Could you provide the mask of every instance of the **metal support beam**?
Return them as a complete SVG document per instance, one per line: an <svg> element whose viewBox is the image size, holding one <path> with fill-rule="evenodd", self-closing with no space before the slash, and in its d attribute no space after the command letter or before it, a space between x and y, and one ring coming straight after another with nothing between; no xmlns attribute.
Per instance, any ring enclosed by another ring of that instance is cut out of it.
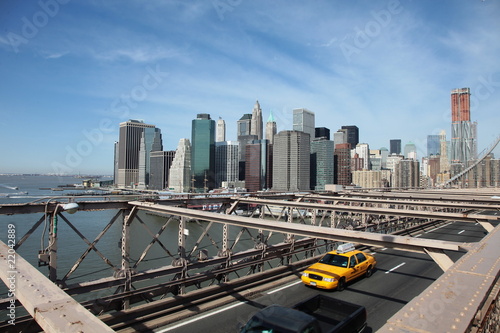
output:
<svg viewBox="0 0 500 333"><path fill-rule="evenodd" d="M0 241L0 277L34 319L45 332L114 332L111 328L106 325L58 287L50 281L41 273L18 254L14 252L12 248Z"/></svg>

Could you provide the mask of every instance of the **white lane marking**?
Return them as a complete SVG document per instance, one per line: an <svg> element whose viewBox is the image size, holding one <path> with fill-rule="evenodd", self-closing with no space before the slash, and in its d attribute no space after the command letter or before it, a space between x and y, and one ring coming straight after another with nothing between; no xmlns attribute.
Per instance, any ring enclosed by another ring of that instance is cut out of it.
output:
<svg viewBox="0 0 500 333"><path fill-rule="evenodd" d="M208 317L222 312L241 305L247 303L246 300L245 302L241 302L233 304L215 311L208 313L204 315L198 316L194 318L180 323L170 327L168 327L160 331L157 331L157 333L162 333L170 331L183 326L194 322L198 320L203 319Z"/></svg>
<svg viewBox="0 0 500 333"><path fill-rule="evenodd" d="M466 231L464 230L461 231L457 233L460 234L461 234Z"/></svg>
<svg viewBox="0 0 500 333"><path fill-rule="evenodd" d="M298 280L300 281L297 281L293 283L286 285L277 289L273 290L269 292L266 293L268 294L272 294L274 293L282 290L295 285L303 282L301 281L303 280Z"/></svg>
<svg viewBox="0 0 500 333"><path fill-rule="evenodd" d="M396 266L385 272L385 274L387 274L404 265L405 265L405 262L402 263Z"/></svg>
<svg viewBox="0 0 500 333"><path fill-rule="evenodd" d="M426 233L432 232L444 227L445 227L453 223L454 222L450 222L441 226L425 232Z"/></svg>

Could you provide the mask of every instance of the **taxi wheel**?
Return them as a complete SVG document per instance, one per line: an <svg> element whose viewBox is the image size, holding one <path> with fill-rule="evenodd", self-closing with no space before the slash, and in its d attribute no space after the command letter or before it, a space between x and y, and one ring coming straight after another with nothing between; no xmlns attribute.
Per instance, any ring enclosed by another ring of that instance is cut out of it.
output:
<svg viewBox="0 0 500 333"><path fill-rule="evenodd" d="M372 276L373 272L373 270L371 266L369 266L368 269L367 269L365 274L366 278L370 278L368 277Z"/></svg>
<svg viewBox="0 0 500 333"><path fill-rule="evenodd" d="M345 279L343 276L339 281L337 286L337 290L340 291L344 290L345 288Z"/></svg>

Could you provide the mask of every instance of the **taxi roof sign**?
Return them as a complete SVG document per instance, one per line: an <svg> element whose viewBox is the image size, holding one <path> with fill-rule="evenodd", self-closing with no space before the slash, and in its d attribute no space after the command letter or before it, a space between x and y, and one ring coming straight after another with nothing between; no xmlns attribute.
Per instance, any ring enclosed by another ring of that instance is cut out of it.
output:
<svg viewBox="0 0 500 333"><path fill-rule="evenodd" d="M342 244L337 247L337 253L344 253L352 251L356 250L355 249L355 247L353 243L344 243L346 244Z"/></svg>

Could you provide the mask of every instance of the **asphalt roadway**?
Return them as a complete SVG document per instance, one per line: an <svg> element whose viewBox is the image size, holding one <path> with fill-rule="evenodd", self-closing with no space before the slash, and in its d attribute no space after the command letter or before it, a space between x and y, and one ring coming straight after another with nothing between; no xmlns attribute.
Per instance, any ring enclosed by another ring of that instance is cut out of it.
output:
<svg viewBox="0 0 500 333"><path fill-rule="evenodd" d="M413 298L418 295L437 279L443 272L433 260L425 254L378 248L372 250L377 260L377 269L370 278L361 278L349 283L344 291L325 291L306 286L302 284L299 277L281 286L246 300L233 303L212 311L200 314L162 328L155 330L157 332L194 333L194 332L217 333L238 332L251 316L260 309L272 304L278 304L290 307L301 301L320 293L356 304L360 304L366 307L368 315L366 332L375 332L385 324L387 320ZM459 242L479 242L486 234L485 228L478 224L460 222L451 222L413 237L418 237ZM464 253L446 252L454 262Z"/></svg>

